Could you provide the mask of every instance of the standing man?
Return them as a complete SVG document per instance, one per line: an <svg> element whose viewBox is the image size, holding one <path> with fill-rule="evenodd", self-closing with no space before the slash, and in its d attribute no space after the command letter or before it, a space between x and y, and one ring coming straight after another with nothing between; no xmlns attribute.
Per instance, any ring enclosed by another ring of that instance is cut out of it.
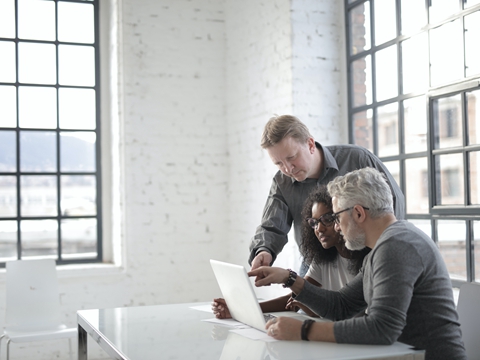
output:
<svg viewBox="0 0 480 360"><path fill-rule="evenodd" d="M316 142L306 126L296 117L289 115L272 117L265 126L261 142L262 148L266 150L272 161L279 169L273 180L268 198L264 208L262 220L251 243L249 261L253 270L261 266L270 266L288 241L287 235L293 223L296 243L300 245L301 237L301 211L304 202L311 191L319 185L326 184L338 176L343 175L353 170L369 167L375 168L385 174L394 199L394 206L396 217L403 220L405 213L405 203L404 196L393 178L383 163L374 155L366 149L358 146L352 145L323 146ZM301 276L305 273L308 267L302 263Z"/></svg>
<svg viewBox="0 0 480 360"><path fill-rule="evenodd" d="M335 225L335 229L343 234L348 249L357 250L366 247L373 249L365 258L359 274L339 291L328 291L310 284L290 270L273 267L262 267L250 272L249 276L256 276L256 287L283 282L296 295L295 300L304 304L320 316L334 321L331 322L312 322L280 317L266 324L269 335L281 340L305 340L360 344L390 344L399 341L426 351L425 360L465 360L466 356L454 301L451 281L444 261L436 244L422 231L409 222L395 218L391 193L384 176L375 169L364 168L336 178L328 184L328 190L332 198ZM364 316L351 317L364 310Z"/></svg>

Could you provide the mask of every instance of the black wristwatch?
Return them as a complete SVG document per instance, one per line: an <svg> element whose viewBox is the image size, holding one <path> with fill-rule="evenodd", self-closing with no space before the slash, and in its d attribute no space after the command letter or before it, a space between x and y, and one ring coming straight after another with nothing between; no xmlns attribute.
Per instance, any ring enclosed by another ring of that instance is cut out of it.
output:
<svg viewBox="0 0 480 360"><path fill-rule="evenodd" d="M286 269L289 271L289 276L287 280L283 285L284 288L290 288L294 284L297 277L297 273L290 269Z"/></svg>

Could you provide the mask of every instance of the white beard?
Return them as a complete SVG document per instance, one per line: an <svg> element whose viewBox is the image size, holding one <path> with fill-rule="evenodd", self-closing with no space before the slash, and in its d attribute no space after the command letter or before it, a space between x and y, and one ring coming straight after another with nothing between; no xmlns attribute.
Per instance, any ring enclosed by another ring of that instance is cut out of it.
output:
<svg viewBox="0 0 480 360"><path fill-rule="evenodd" d="M346 248L353 251L357 250L361 250L366 247L365 246L366 239L365 232L360 229L357 224L355 224L352 219L352 224L354 224L354 228L353 229L349 229L348 234L344 233L344 237L345 243ZM355 234L351 235L353 231Z"/></svg>

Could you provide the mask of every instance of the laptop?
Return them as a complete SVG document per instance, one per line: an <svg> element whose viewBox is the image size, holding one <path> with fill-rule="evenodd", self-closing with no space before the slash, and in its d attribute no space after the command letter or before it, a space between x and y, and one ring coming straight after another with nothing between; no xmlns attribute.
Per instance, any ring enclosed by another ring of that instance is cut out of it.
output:
<svg viewBox="0 0 480 360"><path fill-rule="evenodd" d="M261 331L266 332L265 326L268 319L277 315L293 317L300 320L311 319L318 320L308 316L293 312L287 312L264 314L261 309L252 284L246 270L243 266L222 262L215 260L210 260L211 265L224 299L228 306L231 316L235 320L250 326Z"/></svg>

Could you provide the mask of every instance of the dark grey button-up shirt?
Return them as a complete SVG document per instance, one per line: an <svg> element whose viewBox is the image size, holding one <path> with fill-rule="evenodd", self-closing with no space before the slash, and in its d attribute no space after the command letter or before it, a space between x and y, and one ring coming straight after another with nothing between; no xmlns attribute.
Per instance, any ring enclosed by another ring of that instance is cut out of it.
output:
<svg viewBox="0 0 480 360"><path fill-rule="evenodd" d="M324 156L324 167L319 179L307 179L300 182L279 172L274 176L268 198L264 209L261 223L258 227L250 245L250 251L249 264L260 250L266 250L270 252L275 260L277 255L281 252L288 240L287 235L293 223L296 243L301 244L301 226L302 222L301 213L305 200L313 189L319 185L327 184L336 177L343 175L351 171L367 167L375 168L385 174L393 195L395 216L400 220L405 218L405 201L404 196L394 179L385 166L376 156L366 149L355 145L322 146L316 142L317 148L322 149Z"/></svg>

